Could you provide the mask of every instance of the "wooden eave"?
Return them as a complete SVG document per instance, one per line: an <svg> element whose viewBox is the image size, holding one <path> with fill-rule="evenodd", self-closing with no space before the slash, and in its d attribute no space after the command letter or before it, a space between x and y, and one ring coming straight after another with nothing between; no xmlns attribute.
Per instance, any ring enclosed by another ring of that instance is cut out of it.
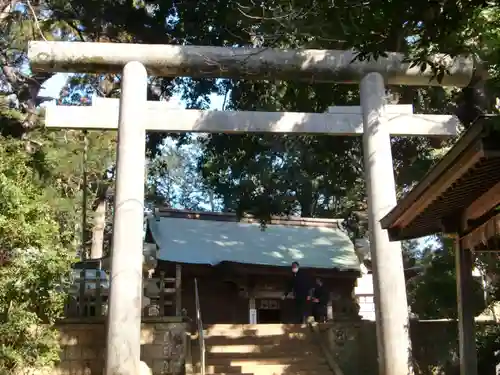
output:
<svg viewBox="0 0 500 375"><path fill-rule="evenodd" d="M203 220L250 223L259 223L260 220L251 215L245 214L238 218L238 217L235 213L227 212L206 212L175 209L160 207L155 209L154 214L157 217L164 217L184 219ZM335 228L339 228L339 223L343 220L324 218L310 218L287 216L272 216L269 225L296 226Z"/></svg>
<svg viewBox="0 0 500 375"><path fill-rule="evenodd" d="M461 236L462 247L475 251L500 252L500 213L497 211L481 222L483 223L476 226L465 234Z"/></svg>
<svg viewBox="0 0 500 375"><path fill-rule="evenodd" d="M391 240L396 241L416 238L438 233L457 233L464 234L471 231L481 224L476 221L499 203L500 191L500 132L495 124L494 117L481 119L468 129L448 152L424 177L421 182L406 195L381 221L382 228L387 229Z"/></svg>
<svg viewBox="0 0 500 375"><path fill-rule="evenodd" d="M253 264L241 263L225 261L215 265L183 263L184 274L202 275L206 275L214 273L219 274L233 274L243 276L253 275L256 276L266 276L271 274L285 276L290 275L290 265L282 266L277 266ZM360 271L352 269L322 268L303 267L301 268L316 275L323 278L356 278L360 276ZM174 263L169 261L159 260L158 262L159 268L172 268Z"/></svg>

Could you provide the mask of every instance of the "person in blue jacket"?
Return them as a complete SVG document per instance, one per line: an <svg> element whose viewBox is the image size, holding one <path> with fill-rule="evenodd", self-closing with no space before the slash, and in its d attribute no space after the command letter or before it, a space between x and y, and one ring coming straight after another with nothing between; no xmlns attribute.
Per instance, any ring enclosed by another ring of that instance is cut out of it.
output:
<svg viewBox="0 0 500 375"><path fill-rule="evenodd" d="M294 319L294 323L299 324L304 323L306 318L307 312L308 302L310 299L312 290L312 286L309 278L304 271L300 271L300 266L298 262L292 262L292 278L286 289L282 299L286 298L290 292L294 293L295 310Z"/></svg>

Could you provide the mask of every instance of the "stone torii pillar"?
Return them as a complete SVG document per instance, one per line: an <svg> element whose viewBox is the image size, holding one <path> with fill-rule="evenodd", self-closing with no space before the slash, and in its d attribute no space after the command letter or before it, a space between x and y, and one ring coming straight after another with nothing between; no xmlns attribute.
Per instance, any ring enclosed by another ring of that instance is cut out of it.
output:
<svg viewBox="0 0 500 375"><path fill-rule="evenodd" d="M375 61L352 62L356 54L351 51L311 50L290 50L188 46L63 42L30 42L28 55L33 69L57 72L121 73L125 65L123 90L119 106L119 141L117 189L123 188L115 210L115 233L113 247L113 263L110 308L106 363L107 375L135 375L139 369L140 297L138 291L142 280L137 275L141 265L142 246L137 239L140 230L142 242L142 211L139 225L139 207L142 207L143 193L138 186L144 182L144 168L139 166L143 160L146 122L151 120L156 124L152 130L214 132L257 132L362 135L368 191L370 229L372 233L372 255L374 264L378 350L381 375L404 375L412 372L410 362L411 348L408 333L408 314L400 246L389 242L378 221L396 202L389 134L393 134L398 118L385 113L384 84L430 86L467 86L473 78L476 68L473 60L469 58L450 59L443 55L430 56L429 60L445 64L450 74L445 76L442 84L435 81L430 67L423 71L404 62L404 56L394 53ZM143 92L146 82L144 71L132 76L130 62L140 71L138 63L142 63L153 75L162 76L220 77L254 79L277 79L340 83L361 82L361 113L328 114L233 112L205 113L185 111L183 117L162 117L167 120L160 124L152 120L162 111L149 104L146 110ZM64 126L60 116L47 114L47 123L56 127L117 128L117 106L107 108L82 107L66 117ZM417 125L424 123L428 130L412 129L396 130L397 134L437 135L457 122L450 117L437 120L413 115L409 118ZM138 102L132 102L132 89L128 89L128 80L136 76ZM118 271L131 275L126 281ZM123 230L125 222L130 222L127 233ZM100 119L96 111L108 114ZM127 120L125 116L131 116L135 125ZM89 119L95 120L97 124L89 124ZM128 163L134 167L127 172Z"/></svg>
<svg viewBox="0 0 500 375"><path fill-rule="evenodd" d="M105 375L124 375L141 374L140 351L140 343L142 304L142 280L144 208L144 182L146 158L145 141L146 136L145 123L145 115L147 96L147 73L145 68L140 62L132 61L124 66L122 79L118 126L117 159L111 262L110 289L107 328L107 337Z"/></svg>
<svg viewBox="0 0 500 375"><path fill-rule="evenodd" d="M396 205L396 189L393 168L390 136L386 125L385 103L386 97L384 78L378 73L370 73L361 79L360 88L360 96L363 119L363 149L368 202L368 217L370 237L370 247L376 251L371 251L376 315L376 323L379 369L379 374L406 374L411 373L411 354L408 350L411 346L409 334L409 316L401 244L397 242L390 242L387 231L381 228L380 220Z"/></svg>

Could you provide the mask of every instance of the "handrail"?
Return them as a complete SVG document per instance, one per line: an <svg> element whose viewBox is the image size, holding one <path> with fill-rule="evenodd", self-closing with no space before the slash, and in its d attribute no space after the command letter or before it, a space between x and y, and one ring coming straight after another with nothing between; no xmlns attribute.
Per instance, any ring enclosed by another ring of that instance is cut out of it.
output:
<svg viewBox="0 0 500 375"><path fill-rule="evenodd" d="M319 328L317 323L313 323L309 322L308 325L310 330L313 335L314 339L319 345L328 365L332 371L336 375L344 375L344 373L339 365L336 360L335 357L329 348L327 344L321 335Z"/></svg>
<svg viewBox="0 0 500 375"><path fill-rule="evenodd" d="M205 353L206 355L205 346L205 342L203 328L199 298L198 285L196 277L195 280L195 296L196 316L198 331L199 342L200 352L201 375L205 375Z"/></svg>

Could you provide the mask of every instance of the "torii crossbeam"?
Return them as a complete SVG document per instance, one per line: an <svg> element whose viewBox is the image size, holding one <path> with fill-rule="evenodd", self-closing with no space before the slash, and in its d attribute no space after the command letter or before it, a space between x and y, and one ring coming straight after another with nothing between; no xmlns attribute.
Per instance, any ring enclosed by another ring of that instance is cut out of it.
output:
<svg viewBox="0 0 500 375"><path fill-rule="evenodd" d="M322 134L352 136L360 136L363 132L363 124L360 106L344 107L331 107L327 113L237 111L214 111L175 109L169 108L167 102L148 101L146 113L146 130L169 133L188 132L215 133L281 133ZM45 123L48 128L118 129L118 117L119 99L94 98L91 106L47 106ZM456 135L459 122L454 115L413 115L412 105L388 105L385 125L389 134L405 136L441 136L447 137Z"/></svg>

